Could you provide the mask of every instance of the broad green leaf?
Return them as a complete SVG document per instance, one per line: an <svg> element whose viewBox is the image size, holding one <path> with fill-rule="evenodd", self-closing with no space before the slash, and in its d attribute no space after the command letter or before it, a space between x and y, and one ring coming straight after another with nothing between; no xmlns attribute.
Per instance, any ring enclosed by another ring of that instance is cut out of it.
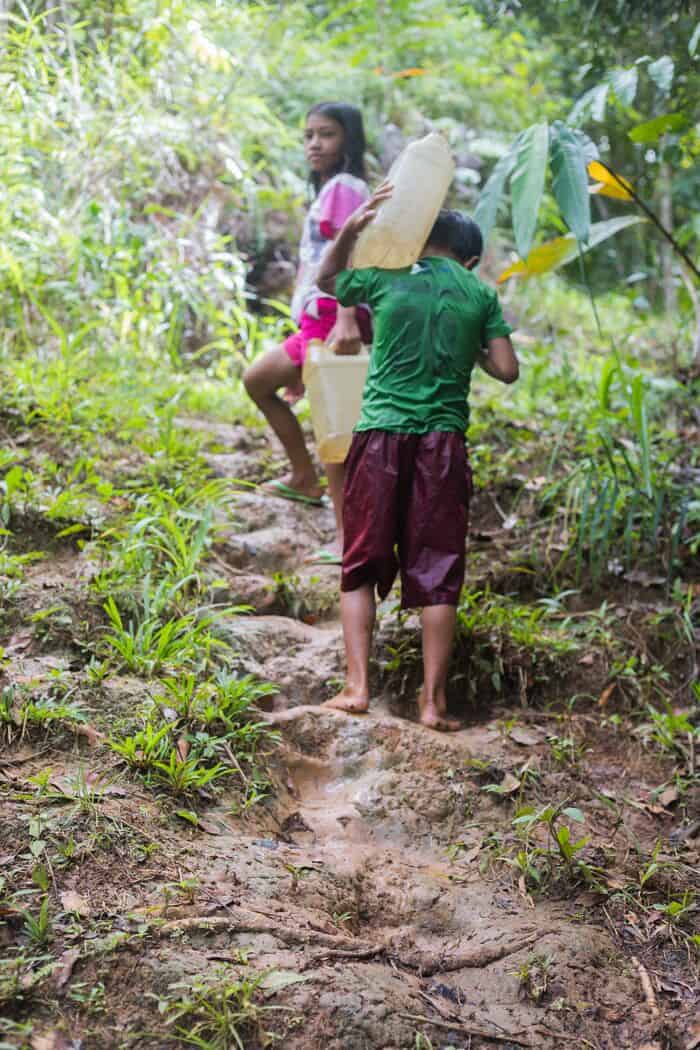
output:
<svg viewBox="0 0 700 1050"><path fill-rule="evenodd" d="M567 226L578 240L586 243L590 230L590 203L585 155L581 141L574 131L560 122L556 122L551 128L551 164L553 176L553 192Z"/></svg>
<svg viewBox="0 0 700 1050"><path fill-rule="evenodd" d="M676 131L686 126L689 122L687 115L682 112L664 114L635 126L629 133L629 137L634 143L647 144L657 142L661 135L669 131Z"/></svg>
<svg viewBox="0 0 700 1050"><path fill-rule="evenodd" d="M537 217L544 187L547 157L549 148L549 130L546 121L530 126L523 134L517 151L516 162L510 179L513 227L517 250L522 259L526 258L530 250L536 227Z"/></svg>
<svg viewBox="0 0 700 1050"><path fill-rule="evenodd" d="M610 75L610 84L614 93L620 102L629 107L633 102L636 94L638 81L638 69L634 66L627 69L618 69L613 71Z"/></svg>
<svg viewBox="0 0 700 1050"><path fill-rule="evenodd" d="M197 827L199 823L198 815L193 811L182 809L175 810L175 815L181 819Z"/></svg>
<svg viewBox="0 0 700 1050"><path fill-rule="evenodd" d="M584 132L577 128L569 128L579 143L587 164L599 158L599 151L597 146L593 140Z"/></svg>
<svg viewBox="0 0 700 1050"><path fill-rule="evenodd" d="M570 861L573 855L573 850L570 843L570 834L568 828L565 826L560 828L556 832L556 839L563 856Z"/></svg>
<svg viewBox="0 0 700 1050"><path fill-rule="evenodd" d="M610 86L610 82L606 81L596 85L585 92L576 102L567 119L567 125L578 125L584 123L589 116L594 121L599 122L603 121Z"/></svg>
<svg viewBox="0 0 700 1050"><path fill-rule="evenodd" d="M527 261L518 261L501 273L497 280L499 284L516 275L526 279L550 272L577 258L579 253L579 245L574 235L570 234L563 237L556 238L537 247L529 255ZM585 253L603 241L625 228L647 220L641 216L621 216L591 225L588 243L580 249Z"/></svg>
<svg viewBox="0 0 700 1050"><path fill-rule="evenodd" d="M474 214L474 220L481 229L483 240L485 246L495 222L505 183L515 164L516 152L519 141L519 136L505 155L502 156L495 166L480 195Z"/></svg>
<svg viewBox="0 0 700 1050"><path fill-rule="evenodd" d="M617 360L612 357L606 359L602 369L599 385L599 403L601 408L605 411L610 410L610 391L613 380L619 368Z"/></svg>
<svg viewBox="0 0 700 1050"><path fill-rule="evenodd" d="M700 41L700 20L696 26L692 34L688 44L688 52L691 57L693 57Z"/></svg>
<svg viewBox="0 0 700 1050"><path fill-rule="evenodd" d="M597 161L593 161L588 164L588 175L597 181L597 186L591 187L590 192L617 199L628 200L633 200L631 183L616 173L612 174L608 168Z"/></svg>
<svg viewBox="0 0 700 1050"><path fill-rule="evenodd" d="M662 93L667 94L670 90L673 79L674 71L674 60L668 55L664 55L648 66L648 72L650 77Z"/></svg>
<svg viewBox="0 0 700 1050"><path fill-rule="evenodd" d="M567 807L562 811L563 815L576 822L583 823L585 818L583 813L578 807Z"/></svg>

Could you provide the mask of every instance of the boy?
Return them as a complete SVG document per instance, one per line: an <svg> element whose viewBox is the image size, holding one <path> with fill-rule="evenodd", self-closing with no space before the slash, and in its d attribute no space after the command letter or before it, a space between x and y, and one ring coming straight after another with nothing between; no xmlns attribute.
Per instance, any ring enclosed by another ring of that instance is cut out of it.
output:
<svg viewBox="0 0 700 1050"><path fill-rule="evenodd" d="M392 189L384 185L347 220L321 264L318 286L345 307L366 302L373 310L375 335L361 413L346 462L344 501L345 538L341 586L341 612L347 660L347 678L343 691L324 705L352 713L366 712L369 705L368 665L375 614L375 585L381 599L387 596L400 567L403 608L422 607L424 681L418 700L420 722L434 729L454 732L460 724L446 716L446 683L464 571L471 475L465 445L469 411L467 399L472 369L477 362L490 376L509 384L518 378L518 364L495 292L470 272L479 261L483 241L477 224L454 211L441 211L418 263L403 270L347 270L354 241Z"/></svg>

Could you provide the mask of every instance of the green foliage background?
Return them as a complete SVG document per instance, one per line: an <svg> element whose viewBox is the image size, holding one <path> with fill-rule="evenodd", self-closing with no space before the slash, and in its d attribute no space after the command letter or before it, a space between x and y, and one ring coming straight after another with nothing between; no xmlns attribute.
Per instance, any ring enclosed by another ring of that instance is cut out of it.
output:
<svg viewBox="0 0 700 1050"><path fill-rule="evenodd" d="M309 194L299 134L307 107L317 100L336 97L360 104L366 116L372 177L378 180L386 164L387 131L410 137L436 126L447 134L458 163L454 202L472 210L485 179L521 129L546 121L557 130L583 92L608 75L614 88L602 113L585 125L607 156L653 200L665 148L677 159L672 188L677 221L689 251L697 244L697 221L688 204L697 185L698 134L690 122L655 152L628 139L628 129L656 112L653 85L628 98L620 85L671 47L676 71L663 106L687 106L698 81L696 57L688 52L694 24L690 12L667 12L664 38L649 39L642 17L635 31L618 32L623 14L608 3L592 18L569 0L552 13L551 5L367 0L341 4L151 0L48 4L6 1L0 19L0 138L0 371L4 410L69 435L85 453L101 434L127 442L173 465L173 449L186 458L172 424L177 413L200 412L251 422L257 418L240 387L241 368L255 353L279 341L289 326L285 293L258 300L246 282L250 266L277 250L293 253ZM592 431L550 435L556 451L581 448L601 482L583 480L569 502L585 525L648 540L648 554L656 552L656 532L669 512L668 550L680 543L694 475L666 473L678 437L661 437L669 393L652 376L688 359L694 323L694 299L676 277L682 325L656 314L659 246L648 234L629 230L592 253L590 269L608 337L613 335L622 355L606 377L605 398L597 398L601 358L584 354L573 373L546 339L532 351L535 378L513 394L512 417L530 414L543 387L537 376L551 372L547 395L568 398L588 383ZM563 332L577 358L583 349L609 350L592 323L590 307L572 287L575 271L564 284L508 289L506 297L536 331ZM537 224L519 232L521 248L565 231L550 177L544 184ZM503 209L495 215L498 234L484 272L492 279L514 246ZM641 367L649 370L649 381L633 385ZM642 40L659 53L638 55ZM634 455L624 452L623 440L634 442ZM514 182L513 197L528 190Z"/></svg>

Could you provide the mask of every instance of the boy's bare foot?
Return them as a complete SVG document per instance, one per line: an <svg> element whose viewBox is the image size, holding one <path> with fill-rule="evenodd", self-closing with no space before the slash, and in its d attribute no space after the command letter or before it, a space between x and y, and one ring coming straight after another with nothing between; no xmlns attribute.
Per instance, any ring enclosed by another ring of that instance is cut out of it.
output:
<svg viewBox="0 0 700 1050"><path fill-rule="evenodd" d="M366 713L369 707L369 696L349 689L346 686L341 692L334 697L322 703L321 707L342 711L353 714L359 714Z"/></svg>
<svg viewBox="0 0 700 1050"><path fill-rule="evenodd" d="M440 732L458 732L462 727L459 721L449 718L446 714L446 703L440 703L434 700L426 700L422 692L418 696L419 723Z"/></svg>

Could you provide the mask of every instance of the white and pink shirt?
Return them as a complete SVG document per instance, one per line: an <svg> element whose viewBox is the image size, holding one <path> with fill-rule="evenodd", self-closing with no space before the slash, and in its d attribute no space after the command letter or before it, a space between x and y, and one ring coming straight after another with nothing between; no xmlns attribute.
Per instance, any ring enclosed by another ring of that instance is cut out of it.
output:
<svg viewBox="0 0 700 1050"><path fill-rule="evenodd" d="M311 205L305 220L299 251L299 264L291 307L292 318L298 325L303 312L317 318L317 300L326 297L316 286L317 273L326 245L335 238L347 219L369 196L369 188L363 179L341 171L326 183Z"/></svg>

